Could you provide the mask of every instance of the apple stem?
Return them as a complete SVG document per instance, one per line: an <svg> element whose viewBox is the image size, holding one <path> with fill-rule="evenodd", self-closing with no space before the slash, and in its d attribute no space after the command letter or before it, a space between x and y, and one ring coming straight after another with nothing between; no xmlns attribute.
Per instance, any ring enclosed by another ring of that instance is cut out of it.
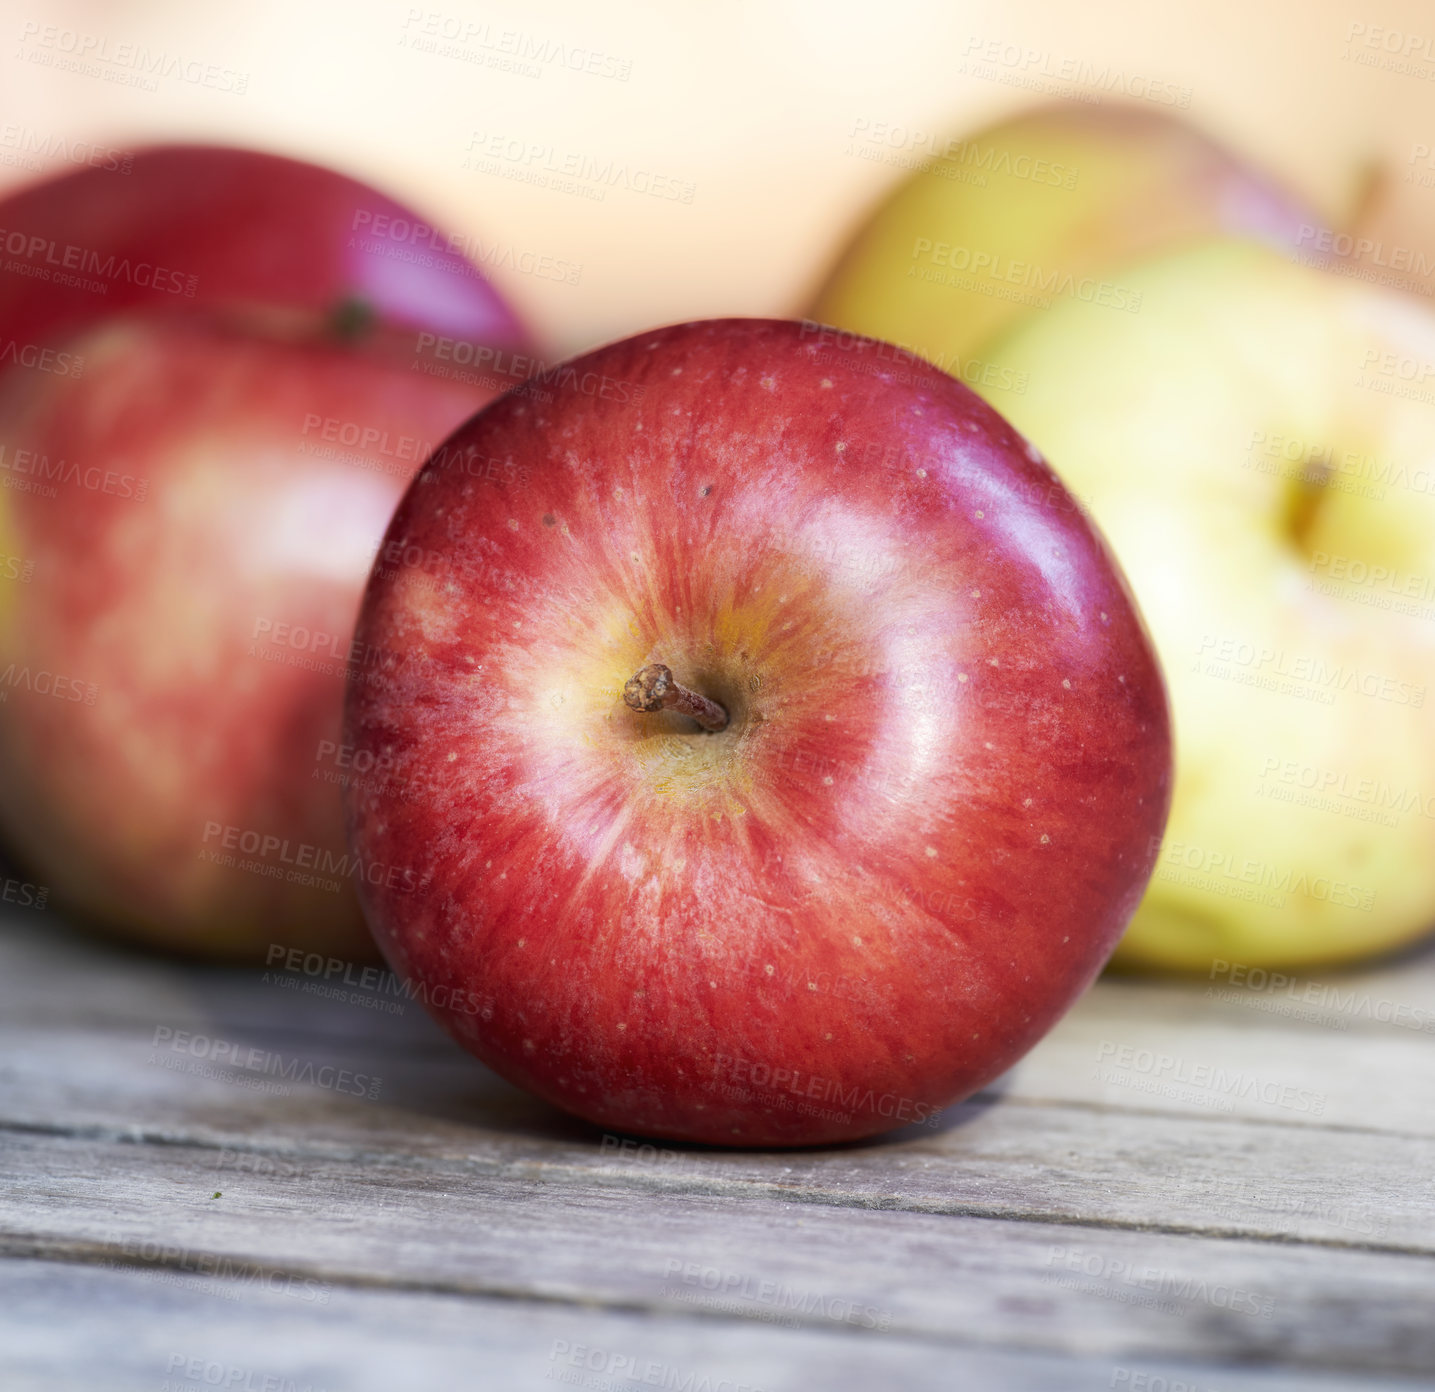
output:
<svg viewBox="0 0 1435 1392"><path fill-rule="evenodd" d="M645 666L625 684L623 693L625 704L638 713L651 713L663 709L672 709L693 719L706 730L716 732L725 728L729 721L728 713L721 705L679 684L668 667L660 663L653 663Z"/></svg>

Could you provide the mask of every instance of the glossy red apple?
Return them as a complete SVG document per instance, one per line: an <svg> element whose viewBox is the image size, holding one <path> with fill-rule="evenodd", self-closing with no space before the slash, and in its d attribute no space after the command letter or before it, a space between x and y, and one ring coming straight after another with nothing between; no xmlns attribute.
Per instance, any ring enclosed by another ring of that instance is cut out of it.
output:
<svg viewBox="0 0 1435 1392"><path fill-rule="evenodd" d="M233 309L353 323L355 316L397 333L425 330L501 348L522 348L527 334L473 262L476 240L437 231L418 214L356 180L311 164L253 150L178 144L139 150L127 171L91 167L39 182L0 200L0 347L35 348L125 310Z"/></svg>
<svg viewBox="0 0 1435 1392"><path fill-rule="evenodd" d="M347 742L393 771L389 785L348 788L351 846L361 860L398 871L360 887L377 940L457 1039L505 1077L605 1127L725 1145L825 1143L925 1121L1007 1069L1057 1020L1105 962L1145 887L1167 808L1171 753L1163 681L1132 599L1100 538L1035 450L959 382L886 346L789 322L700 322L643 334L569 363L545 389L511 392L464 426L413 483L388 532L390 545L448 558L442 587L406 569L374 573L355 641L381 658L348 689ZM706 731L662 702L670 680L722 708L725 726Z"/></svg>
<svg viewBox="0 0 1435 1392"><path fill-rule="evenodd" d="M0 376L0 553L17 559L14 578L0 579L0 830L58 903L158 946L261 961L275 942L354 957L372 952L353 890L363 868L346 856L340 788L355 771L339 742L345 674L369 662L351 638L361 591L396 503L419 464L455 425L487 399L488 391L411 372L403 363L321 342L278 340L199 318L120 318L65 345L86 363L81 378L16 370ZM436 584L436 560L388 549L378 564L409 567Z"/></svg>
<svg viewBox="0 0 1435 1392"><path fill-rule="evenodd" d="M373 952L352 886L365 869L344 850L340 785L358 771L338 741L344 674L364 660L350 646L359 595L395 502L431 447L495 391L479 374L446 378L415 369L422 334L511 350L523 331L463 248L384 195L329 170L251 150L164 146L139 152L129 173L91 169L42 182L0 202L0 831L58 902L128 935L189 952L263 960L274 943L357 957Z"/></svg>

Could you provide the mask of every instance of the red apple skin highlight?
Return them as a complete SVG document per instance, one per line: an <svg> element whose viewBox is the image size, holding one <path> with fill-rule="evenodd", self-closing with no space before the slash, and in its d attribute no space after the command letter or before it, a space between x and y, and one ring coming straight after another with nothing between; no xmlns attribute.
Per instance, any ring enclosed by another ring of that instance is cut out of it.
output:
<svg viewBox="0 0 1435 1392"><path fill-rule="evenodd" d="M401 570L371 577L356 640L384 656L349 682L345 741L391 769L390 782L346 788L352 851L403 874L359 887L377 941L457 1040L507 1079L601 1126L666 1138L738 1146L830 1143L925 1121L1011 1067L1055 1022L1099 971L1138 903L1159 846L1172 779L1169 721L1161 673L1129 592L1104 544L1037 452L961 383L868 341L794 323L734 320L677 325L609 346L493 403L456 433L413 482L389 529L389 542L449 558L441 587ZM671 712L637 713L622 702L623 684L649 662L728 709L729 726L714 734Z"/></svg>
<svg viewBox="0 0 1435 1392"><path fill-rule="evenodd" d="M361 592L392 511L429 448L489 397L488 390L445 381L340 346L271 341L196 317L122 318L68 341L86 365L80 378L11 370L0 381L0 552L25 558L29 581L0 588L0 829L27 869L72 911L155 945L189 953L263 961L271 943L363 959L373 953L358 907L344 835L339 740L346 670L365 661L350 641ZM325 442L355 421L383 436L386 447ZM411 559L379 552L380 566Z"/></svg>

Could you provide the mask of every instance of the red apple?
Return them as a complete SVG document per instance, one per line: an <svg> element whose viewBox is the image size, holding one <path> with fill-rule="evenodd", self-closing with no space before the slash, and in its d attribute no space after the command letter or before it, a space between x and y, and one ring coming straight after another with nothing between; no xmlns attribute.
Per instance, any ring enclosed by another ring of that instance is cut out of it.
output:
<svg viewBox="0 0 1435 1392"><path fill-rule="evenodd" d="M129 174L91 169L37 185L0 205L0 598L0 828L59 901L97 921L158 944L206 954L261 958L274 942L356 956L372 952L352 887L361 873L344 850L340 782L358 774L338 739L345 671L363 658L349 647L359 595L394 504L432 446L494 393L494 381L474 372L445 378L416 357L425 335L510 351L523 334L480 270L407 209L343 176L295 161L239 150L171 146L140 152Z"/></svg>
<svg viewBox="0 0 1435 1392"><path fill-rule="evenodd" d="M1163 681L1133 601L1105 545L1036 451L962 384L888 346L791 323L734 320L689 324L643 334L569 363L544 388L513 391L461 428L416 479L389 528L389 545L447 558L442 587L411 570L376 570L365 595L356 642L380 658L349 685L345 740L393 776L345 790L355 857L387 871L359 888L379 945L457 1039L505 1077L598 1124L639 1133L729 1145L826 1143L925 1121L1007 1069L1056 1021L1106 961L1146 885L1166 813L1172 756ZM636 710L655 701L653 664L723 711L724 728L708 731L674 709Z"/></svg>
<svg viewBox="0 0 1435 1392"><path fill-rule="evenodd" d="M361 868L346 857L340 786L355 771L339 743L345 672L366 666L351 637L360 593L397 500L432 447L491 394L487 390L429 377L384 358L322 343L279 340L196 318L119 319L66 345L86 362L82 377L12 371L0 378L0 551L18 559L15 579L0 582L0 826L31 874L81 914L165 947L259 960L274 942L351 956L372 953L352 889ZM378 564L410 566L434 584L435 561L389 549Z"/></svg>
<svg viewBox="0 0 1435 1392"><path fill-rule="evenodd" d="M315 165L255 151L198 145L153 147L137 152L128 171L88 168L39 182L0 201L0 344L22 352L127 309L233 309L306 315L319 321L358 314L396 331L426 330L502 348L521 348L527 335L466 252L477 248L471 240L439 233L419 215L355 180Z"/></svg>

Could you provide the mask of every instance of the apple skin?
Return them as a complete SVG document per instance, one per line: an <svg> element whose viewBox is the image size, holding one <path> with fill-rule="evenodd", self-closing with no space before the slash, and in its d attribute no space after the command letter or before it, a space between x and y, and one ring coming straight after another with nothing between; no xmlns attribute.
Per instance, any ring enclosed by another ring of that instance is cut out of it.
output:
<svg viewBox="0 0 1435 1392"><path fill-rule="evenodd" d="M1231 967L1286 970L1361 960L1409 944L1435 928L1435 760L1429 703L1435 668L1431 575L1435 575L1435 395L1418 376L1435 362L1435 316L1423 301L1289 262L1266 248L1217 240L1151 261L1131 273L1144 298L1141 314L1123 317L1072 304L1025 324L992 351L993 364L1028 383L1025 393L987 391L990 401L1057 461L1063 478L1094 515L1138 590L1168 678L1175 718L1178 765L1166 842L1148 892L1116 954L1117 964L1228 977Z"/></svg>
<svg viewBox="0 0 1435 1392"><path fill-rule="evenodd" d="M1165 249L1221 233L1244 236L1307 255L1324 221L1276 184L1178 118L1151 109L1070 103L1039 107L978 132L901 184L860 228L816 298L812 313L820 321L901 344L978 388L984 383L983 346L1035 311L1044 299L1057 306L1077 291L1059 287L1086 285L1112 315L1130 311L1131 291L1121 274L1128 264Z"/></svg>
<svg viewBox="0 0 1435 1392"><path fill-rule="evenodd" d="M411 210L353 179L313 164L252 150L202 145L165 145L138 150L128 173L92 167L41 181L0 199L0 251L45 275L0 274L0 332L21 347L49 344L83 327L129 309L283 312L324 323L357 303L366 307L372 331L433 331L501 348L522 348L527 333L478 268ZM103 295L57 278L77 274L108 286ZM394 235L401 227L427 229L414 243Z"/></svg>
<svg viewBox="0 0 1435 1392"><path fill-rule="evenodd" d="M390 785L346 788L352 851L365 862L404 871L359 889L383 952L458 1041L508 1079L599 1125L668 1138L736 1146L828 1143L926 1121L1007 1069L1047 1031L1101 968L1143 891L1166 814L1171 755L1163 680L1132 598L1099 537L1034 449L961 384L922 362L893 369L888 346L837 338L794 323L727 319L654 330L571 362L544 395L519 388L463 426L414 481L387 534L391 543L450 558L442 591L403 573L374 574L366 591L356 641L384 655L347 693L346 743L393 768ZM652 660L729 711L728 728L708 734L672 712L640 716L619 699L625 681ZM452 459L502 461L503 474L479 479Z"/></svg>
<svg viewBox="0 0 1435 1392"><path fill-rule="evenodd" d="M67 342L86 362L81 378L13 370L0 377L0 558L0 633L0 830L58 903L125 936L192 954L261 961L272 943L358 958L372 956L346 856L339 780L352 775L338 749L346 666L364 664L349 648L361 590L394 507L428 451L492 393L416 372L389 358L319 341L272 340L201 316L121 317ZM363 424L388 435L363 451L325 443L323 421ZM277 839L258 856L241 853L251 834ZM308 870L324 883L315 887L296 878Z"/></svg>

